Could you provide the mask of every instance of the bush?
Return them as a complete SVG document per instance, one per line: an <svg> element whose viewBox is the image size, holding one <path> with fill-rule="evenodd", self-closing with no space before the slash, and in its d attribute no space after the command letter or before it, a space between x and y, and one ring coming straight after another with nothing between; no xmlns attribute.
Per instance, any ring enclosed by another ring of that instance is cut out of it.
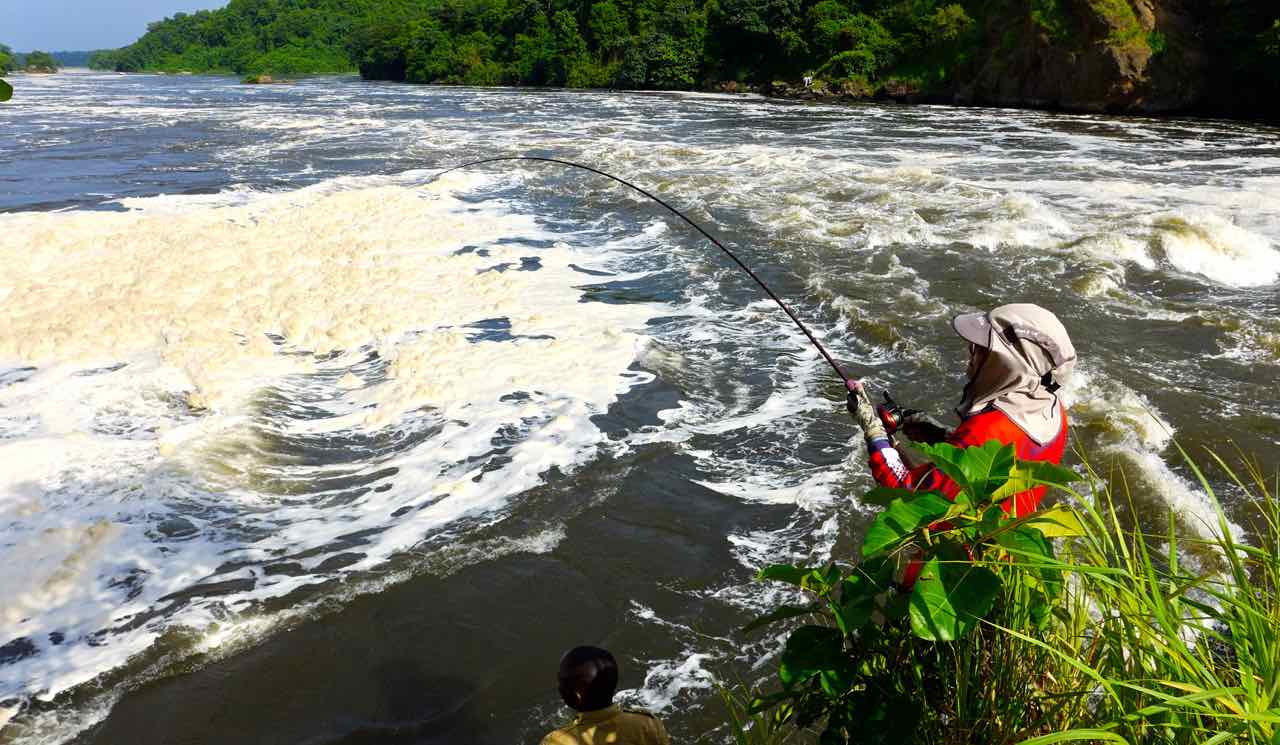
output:
<svg viewBox="0 0 1280 745"><path fill-rule="evenodd" d="M874 489L866 500L887 506L867 529L859 565L810 568L776 565L761 570L760 579L787 582L808 596L809 603L782 605L747 628L800 618L807 621L789 634L778 664L779 691L757 694L745 709L729 712L737 730L784 734L777 725L821 730L820 743L881 743L1222 742L1274 743L1280 736L1280 593L1280 504L1256 467L1247 464L1243 480L1215 456L1210 456L1257 509L1261 528L1256 547L1235 542L1220 506L1214 540L1179 538L1171 511L1167 531L1154 535L1123 521L1115 499L1128 496L1122 474L1115 483L1104 481L1086 462L1083 494L1068 486L1082 478L1059 467L1014 461L1012 449L992 443L963 451L945 446L925 447L937 465L963 487L954 504L937 495ZM1068 493L1077 507L1060 505L1015 520L1002 513L1000 500L1033 484L1049 484ZM907 556L915 556L924 568L910 592L898 592L892 581ZM1214 490L1189 458L1186 463L1216 505ZM1197 572L1181 558L1189 549L1208 567Z"/></svg>
<svg viewBox="0 0 1280 745"><path fill-rule="evenodd" d="M1030 0L1030 17L1036 26L1046 32L1050 39L1057 43L1066 43L1071 42L1074 36L1072 19L1062 6L1065 0Z"/></svg>
<svg viewBox="0 0 1280 745"><path fill-rule="evenodd" d="M974 27L974 21L967 14L963 6L956 4L950 4L937 9L929 19L928 23L930 40L938 44L945 44L954 43Z"/></svg>
<svg viewBox="0 0 1280 745"><path fill-rule="evenodd" d="M1002 599L1001 619L1017 617L1020 626L1037 628L1051 621L1050 609L1063 588L1061 572L1052 567L1054 551L1047 537L1079 530L1073 513L1060 507L1020 518L1009 517L1000 506L1007 498L1036 484L1065 485L1080 478L1073 472L1050 464L1015 461L1013 448L994 441L965 451L946 444L921 447L963 490L953 503L937 494L877 487L864 500L885 507L864 534L861 562L849 571L835 565L810 569L778 564L761 570L759 578L786 582L816 597L809 605L785 605L748 626L752 628L803 615L823 621L800 626L788 637L777 671L783 689L753 702L751 714L782 706L783 719L803 728L821 723L821 743L900 743L913 740L922 726L938 735L938 713L957 699L957 667L983 668L957 656L969 646L955 643L974 633ZM900 591L894 578L909 564L919 568L919 577L908 591ZM997 722L1001 730L1027 727L1026 717L1011 716ZM977 654L987 656L994 648L983 644Z"/></svg>
<svg viewBox="0 0 1280 745"><path fill-rule="evenodd" d="M25 56L24 69L29 72L50 73L56 72L60 67L55 59L49 53L41 51L33 51Z"/></svg>
<svg viewBox="0 0 1280 745"><path fill-rule="evenodd" d="M839 53L826 62L818 71L818 75L829 78L868 78L873 77L878 68L875 56L870 52L864 49L859 49Z"/></svg>

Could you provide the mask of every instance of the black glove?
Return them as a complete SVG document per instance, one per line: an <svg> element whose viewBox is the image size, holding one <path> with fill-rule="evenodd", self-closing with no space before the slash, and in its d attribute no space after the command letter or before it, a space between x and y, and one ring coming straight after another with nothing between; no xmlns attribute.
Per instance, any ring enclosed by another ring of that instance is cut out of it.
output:
<svg viewBox="0 0 1280 745"><path fill-rule="evenodd" d="M951 433L946 427L924 412L917 410L903 410L899 430L912 441L930 444L934 444L946 441Z"/></svg>

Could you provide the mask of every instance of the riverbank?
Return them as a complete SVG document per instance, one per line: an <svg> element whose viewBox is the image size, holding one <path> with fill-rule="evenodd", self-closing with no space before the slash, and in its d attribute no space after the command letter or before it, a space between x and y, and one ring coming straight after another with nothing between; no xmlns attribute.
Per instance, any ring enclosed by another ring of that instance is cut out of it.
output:
<svg viewBox="0 0 1280 745"><path fill-rule="evenodd" d="M844 105L890 102L905 105L949 106L959 108L999 108L1087 115L1124 115L1150 117L1158 119L1203 118L1237 121L1280 128L1280 114L1251 114L1240 110L1197 106L1174 110L1159 109L1150 111L1128 107L1109 108L1103 101L1070 104L1013 98L991 99L974 99L958 93L930 93L908 83L892 80L874 88L858 82L831 83L823 80L812 80L808 85L803 81L776 81L760 86L723 83L705 88L706 92L729 93L751 93L774 99Z"/></svg>

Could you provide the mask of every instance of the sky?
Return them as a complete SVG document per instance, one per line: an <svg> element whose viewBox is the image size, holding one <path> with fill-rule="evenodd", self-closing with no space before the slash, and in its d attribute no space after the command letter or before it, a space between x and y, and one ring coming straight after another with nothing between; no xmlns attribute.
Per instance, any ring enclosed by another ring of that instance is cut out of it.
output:
<svg viewBox="0 0 1280 745"><path fill-rule="evenodd" d="M0 0L0 42L16 50L25 52L37 49L47 51L73 51L115 48L131 43L144 33L148 23L177 13L222 7L228 0Z"/></svg>

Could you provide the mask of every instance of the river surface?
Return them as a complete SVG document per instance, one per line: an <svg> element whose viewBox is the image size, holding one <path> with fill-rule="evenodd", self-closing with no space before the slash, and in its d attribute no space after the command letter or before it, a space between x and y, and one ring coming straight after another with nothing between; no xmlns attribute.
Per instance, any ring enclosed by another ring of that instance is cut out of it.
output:
<svg viewBox="0 0 1280 745"><path fill-rule="evenodd" d="M808 322L850 373L943 416L958 400L966 349L948 330L952 315L1011 301L1036 301L1060 314L1082 359L1068 389L1075 441L1101 469L1123 468L1140 511L1160 527L1171 508L1183 533L1202 536L1216 520L1210 500L1177 463L1174 438L1189 450L1242 448L1271 473L1280 465L1280 131L1248 124L889 105L828 107L732 96L415 87L327 77L278 86L242 86L232 79L77 73L15 78L16 98L0 107L0 702L3 743L531 743L564 718L553 685L558 655L580 642L611 647L622 664L623 701L657 711L679 742L725 740L716 683L765 679L779 638L736 630L781 595L751 577L765 563L851 558L870 512L856 497L870 485L858 434L843 410L840 383L787 319L709 244L652 203L600 177L539 164L496 164L435 179L438 169L482 156L539 155L582 161L654 190L728 241ZM1212 474L1235 530L1249 534L1250 513L1220 476Z"/></svg>

